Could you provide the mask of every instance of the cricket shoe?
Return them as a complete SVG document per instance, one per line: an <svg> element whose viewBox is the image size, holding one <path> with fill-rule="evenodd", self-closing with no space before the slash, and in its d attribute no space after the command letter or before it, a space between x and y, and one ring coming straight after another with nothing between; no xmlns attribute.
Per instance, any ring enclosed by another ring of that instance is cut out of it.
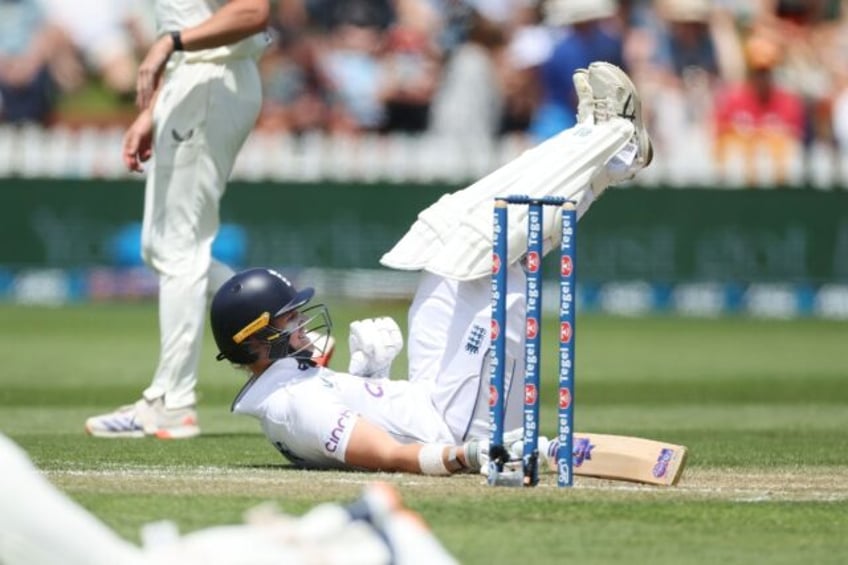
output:
<svg viewBox="0 0 848 565"><path fill-rule="evenodd" d="M172 409L167 408L164 403L164 399L160 397L151 401L143 398L133 404L121 407L112 412L89 418L85 424L86 433L95 437L110 438L137 438L152 436L161 439L182 439L195 437L200 434L195 406Z"/></svg>
<svg viewBox="0 0 848 565"><path fill-rule="evenodd" d="M578 98L577 115L577 124L594 123L594 98L591 86L589 82L589 70L580 68L575 71L572 76L572 81Z"/></svg>
<svg viewBox="0 0 848 565"><path fill-rule="evenodd" d="M627 119L634 123L635 132L634 136L637 149L634 164L636 169L640 169L650 164L653 157L653 149L651 140L644 124L641 102L637 89L626 73L618 67L607 62L597 61L589 65L588 74L588 82L594 98L594 116L596 123L610 120L615 117Z"/></svg>

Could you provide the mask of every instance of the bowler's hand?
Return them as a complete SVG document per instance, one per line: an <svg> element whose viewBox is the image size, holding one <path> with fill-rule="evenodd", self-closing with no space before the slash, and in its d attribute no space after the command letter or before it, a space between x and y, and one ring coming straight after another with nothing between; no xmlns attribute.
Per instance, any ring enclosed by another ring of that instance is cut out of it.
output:
<svg viewBox="0 0 848 565"><path fill-rule="evenodd" d="M164 35L153 44L139 67L137 77L137 93L136 104L142 110L147 109L150 105L166 64L174 49L173 41L169 35Z"/></svg>
<svg viewBox="0 0 848 565"><path fill-rule="evenodd" d="M124 135L122 153L124 163L129 171L142 172L143 170L142 163L148 161L152 155L152 143L153 127L152 110L146 110L141 112L134 122L128 129Z"/></svg>

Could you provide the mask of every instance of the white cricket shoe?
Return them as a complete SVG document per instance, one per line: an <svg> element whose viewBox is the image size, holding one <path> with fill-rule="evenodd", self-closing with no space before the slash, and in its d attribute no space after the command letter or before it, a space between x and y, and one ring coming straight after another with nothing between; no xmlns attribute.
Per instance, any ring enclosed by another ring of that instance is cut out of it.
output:
<svg viewBox="0 0 848 565"><path fill-rule="evenodd" d="M576 70L571 78L578 98L577 115L577 120L578 124L589 123L594 123L594 99L592 89L589 82L589 70L580 68Z"/></svg>
<svg viewBox="0 0 848 565"><path fill-rule="evenodd" d="M588 74L588 82L594 98L594 117L596 122L603 122L615 117L625 118L633 122L635 130L635 141L638 148L635 163L640 169L647 166L653 158L653 150L651 141L644 124L640 98L637 89L626 73L618 67L607 62L597 61L589 65Z"/></svg>
<svg viewBox="0 0 848 565"><path fill-rule="evenodd" d="M85 424L85 430L91 436L105 438L139 438L151 436L161 439L182 439L195 437L200 434L195 406L173 409L167 409L164 404L164 399L160 397L151 401L143 398L131 405L123 406L112 412L89 418Z"/></svg>

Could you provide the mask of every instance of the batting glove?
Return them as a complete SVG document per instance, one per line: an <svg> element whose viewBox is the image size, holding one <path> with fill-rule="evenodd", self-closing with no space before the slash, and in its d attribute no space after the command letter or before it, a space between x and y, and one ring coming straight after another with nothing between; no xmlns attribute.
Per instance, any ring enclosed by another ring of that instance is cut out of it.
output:
<svg viewBox="0 0 848 565"><path fill-rule="evenodd" d="M489 451L490 443L488 439L474 439L465 444L466 452L470 465L484 475L488 474L490 455ZM504 432L503 441L509 457L504 466L509 470L515 470L520 468L523 455L523 428L518 428ZM539 449L542 460L546 461L545 457L548 447L548 440L543 436L539 436Z"/></svg>
<svg viewBox="0 0 848 565"><path fill-rule="evenodd" d="M355 321L350 324L349 345L351 355L348 372L353 375L371 378L389 378L392 363L403 347L403 339L401 331L397 323L390 317L381 317Z"/></svg>

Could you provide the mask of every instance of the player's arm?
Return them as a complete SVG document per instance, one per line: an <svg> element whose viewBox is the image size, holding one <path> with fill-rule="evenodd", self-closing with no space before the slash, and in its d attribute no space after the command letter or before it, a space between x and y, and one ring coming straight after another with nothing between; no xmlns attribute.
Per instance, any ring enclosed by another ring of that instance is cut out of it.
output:
<svg viewBox="0 0 848 565"><path fill-rule="evenodd" d="M152 155L153 147L153 132L154 128L153 117L153 108L161 88L157 88L154 92L152 100L149 106L141 110L139 114L125 133L122 144L122 157L127 170L133 172L143 172L143 162L148 161Z"/></svg>
<svg viewBox="0 0 848 565"><path fill-rule="evenodd" d="M262 31L267 27L270 15L270 4L268 0L231 0L206 20L195 26L180 30L173 30L168 34L162 36L153 44L139 67L137 79L137 105L143 110L151 105L152 95L158 85L160 77L166 63L174 51L179 50L193 51L218 47L234 43Z"/></svg>
<svg viewBox="0 0 848 565"><path fill-rule="evenodd" d="M181 30L172 30L179 32L183 50L192 51L213 48L231 44L262 31L267 27L270 15L270 2L266 0L232 0L199 25Z"/></svg>
<svg viewBox="0 0 848 565"><path fill-rule="evenodd" d="M435 444L403 444L397 441L383 429L362 418L357 418L350 437L345 454L345 463L352 466L373 471L403 472L432 475L447 475L458 472L469 471L478 472L481 466L480 451L477 444L466 444L462 446Z"/></svg>

